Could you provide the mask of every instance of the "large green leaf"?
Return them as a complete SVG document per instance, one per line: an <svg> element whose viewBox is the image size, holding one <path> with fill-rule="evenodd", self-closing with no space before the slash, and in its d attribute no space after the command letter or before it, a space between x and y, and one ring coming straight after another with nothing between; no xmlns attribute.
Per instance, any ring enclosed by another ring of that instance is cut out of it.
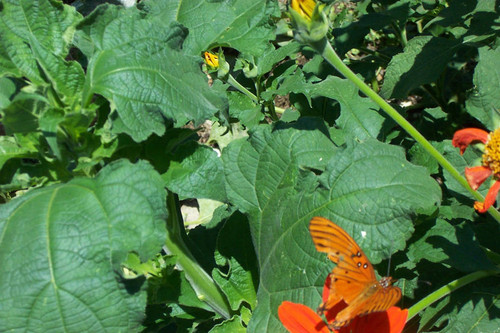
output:
<svg viewBox="0 0 500 333"><path fill-rule="evenodd" d="M201 58L189 57L169 47L170 43L177 40L185 35L184 30L177 25L160 24L157 20L144 18L144 14L135 8L125 9L109 6L101 6L79 26L83 34L82 39L87 39L92 46L93 54L89 62L84 100L91 98L92 94L101 94L111 102L115 110L110 116L114 132L127 132L135 141L143 141L153 133L160 135L165 131L164 118L171 119L179 128L192 119L197 125L225 106L225 100L217 95L208 85L206 77L202 72L199 65Z"/></svg>
<svg viewBox="0 0 500 333"><path fill-rule="evenodd" d="M493 50L489 47L483 47L479 49L479 61L474 72L474 81L475 89L466 101L467 110L485 126L492 131L500 126L500 46Z"/></svg>
<svg viewBox="0 0 500 333"><path fill-rule="evenodd" d="M68 183L31 191L0 208L0 285L4 286L0 291L0 331L23 330L38 332L56 331L73 332L92 331L109 332L129 331L139 326L146 304L146 293L140 288L144 280L125 280L119 275L120 266L130 251L137 253L143 261L153 256L160 250L165 238L165 193L160 176L144 161L134 165L124 160L107 165L95 179L77 178Z"/></svg>
<svg viewBox="0 0 500 333"><path fill-rule="evenodd" d="M378 113L379 108L376 103L369 99L360 96L358 90L353 83L348 80L333 76L331 76L319 83L306 83L300 71L285 80L282 85L276 92L277 94L284 95L291 92L304 94L308 99L321 96L336 100L340 104L341 114L337 121L338 126L345 130L348 135L357 139L364 140L370 138L378 138L385 118Z"/></svg>
<svg viewBox="0 0 500 333"><path fill-rule="evenodd" d="M437 80L456 51L461 44L460 41L437 37L425 36L419 36L410 40L406 46L403 53L394 56L389 64L385 75L384 84L380 93L384 98L406 98L412 89L418 88L421 85L431 83Z"/></svg>
<svg viewBox="0 0 500 333"><path fill-rule="evenodd" d="M442 220L437 220L436 225L430 229L423 237L409 246L408 251L408 258L415 263L424 259L436 263L442 262L461 271L470 272L478 270L495 269L494 265L488 260L485 254L478 244L472 231L467 225L456 227Z"/></svg>
<svg viewBox="0 0 500 333"><path fill-rule="evenodd" d="M253 133L248 141L234 141L222 152L230 201L249 214L252 234L260 268L260 282L257 306L249 326L249 332L276 331L285 331L277 317L277 309L280 303L285 300L302 303L314 308L321 302L319 288L333 266L324 255L316 252L307 229L310 218L317 215L332 219L353 236L375 264L392 252L403 249L413 230L411 215L421 211L432 211L440 198L441 193L438 185L428 174L425 168L413 166L405 160L403 151L396 147L371 140L339 151L317 126L300 122L292 127L258 130ZM320 177L306 170L311 168L323 171Z"/></svg>
<svg viewBox="0 0 500 333"><path fill-rule="evenodd" d="M176 193L184 198L206 198L221 201L226 201L222 163L216 152L210 147L198 144L197 142L189 142L179 147L169 159L169 166L166 172L162 176L168 189Z"/></svg>
<svg viewBox="0 0 500 333"><path fill-rule="evenodd" d="M280 16L276 1L271 0L233 0L229 2L225 1L195 0L175 0L173 1L146 1L146 8L161 21L177 21L189 29L189 34L184 44L183 52L192 55L199 55L213 45L222 45L237 49L241 52L257 55L261 53L267 48L269 40L274 38L274 29L270 20L271 16Z"/></svg>
<svg viewBox="0 0 500 333"><path fill-rule="evenodd" d="M36 84L44 84L48 78L53 83L56 90L67 96L80 90L83 80L83 71L77 62L65 62L66 56L75 31L75 27L80 17L73 7L64 5L60 1L48 0L33 1L29 0L7 0L2 2L3 7L0 13L0 48L4 49L3 53L6 65L9 60L18 71L6 70L12 74L26 76Z"/></svg>
<svg viewBox="0 0 500 333"><path fill-rule="evenodd" d="M224 225L218 235L217 240L217 250L215 254L216 263L221 267L212 271L212 275L214 279L227 296L230 304L233 310L238 310L242 302L246 302L252 309L256 306L256 292L258 285L258 272L257 261L252 244L248 223L242 214L234 214Z"/></svg>

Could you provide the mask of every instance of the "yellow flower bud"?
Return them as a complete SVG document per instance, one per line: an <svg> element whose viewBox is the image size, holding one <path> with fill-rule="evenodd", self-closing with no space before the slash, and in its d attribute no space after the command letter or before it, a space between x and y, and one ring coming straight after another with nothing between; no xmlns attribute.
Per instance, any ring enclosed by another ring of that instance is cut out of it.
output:
<svg viewBox="0 0 500 333"><path fill-rule="evenodd" d="M219 59L218 55L212 53L207 51L207 52L204 53L205 61L210 70L217 70L219 66Z"/></svg>
<svg viewBox="0 0 500 333"><path fill-rule="evenodd" d="M308 44L309 43L315 43L325 38L329 28L329 23L325 11L325 4L317 4L315 0L292 0L290 6L291 8L289 12L291 18L291 22L294 28L294 35L295 39L302 43Z"/></svg>
<svg viewBox="0 0 500 333"><path fill-rule="evenodd" d="M291 3L291 8L295 10L298 13L304 18L310 21L311 20L313 11L316 5L316 1L312 0L292 0Z"/></svg>

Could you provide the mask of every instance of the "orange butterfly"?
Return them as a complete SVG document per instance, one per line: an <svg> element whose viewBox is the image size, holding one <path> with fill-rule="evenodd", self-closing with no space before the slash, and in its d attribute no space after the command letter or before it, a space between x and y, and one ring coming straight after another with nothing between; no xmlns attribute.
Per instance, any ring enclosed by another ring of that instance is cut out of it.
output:
<svg viewBox="0 0 500 333"><path fill-rule="evenodd" d="M317 312L321 315L326 312L343 299L348 306L337 314L334 322L330 324L330 328L337 329L346 325L357 316L386 310L398 302L401 297L401 289L391 285L392 277L385 277L377 281L373 267L367 257L349 234L331 221L322 217L313 217L310 222L309 230L316 247L317 251L327 253L330 260L337 264L331 274L331 280L330 293L327 300L318 307Z"/></svg>

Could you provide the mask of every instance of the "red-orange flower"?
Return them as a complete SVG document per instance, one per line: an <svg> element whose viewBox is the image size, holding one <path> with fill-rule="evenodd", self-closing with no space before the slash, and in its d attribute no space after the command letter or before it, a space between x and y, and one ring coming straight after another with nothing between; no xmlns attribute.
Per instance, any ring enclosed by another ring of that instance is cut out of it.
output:
<svg viewBox="0 0 500 333"><path fill-rule="evenodd" d="M490 188L487 194L484 202L475 202L474 207L478 212L483 213L487 211L494 203L500 188L500 128L490 133L480 129L474 128L467 128L455 132L452 142L453 146L460 148L460 153L463 154L465 150L470 144L480 142L485 144L484 151L482 158L482 165L469 168L465 168L465 176L472 189L477 190L484 181L492 175L496 181Z"/></svg>
<svg viewBox="0 0 500 333"><path fill-rule="evenodd" d="M405 325L408 313L407 309L402 310L398 307L393 306L386 311L373 313L363 316L359 316L355 318L347 325L337 330L333 330L334 333L386 332L393 333L400 333L403 329ZM329 333L330 331L326 323L316 312L305 305L285 301L278 307L278 315L283 325L292 333ZM342 300L326 313L326 318L329 323L333 322L338 312L347 306ZM325 302L329 294L330 282L330 276L328 276L323 289L323 299Z"/></svg>

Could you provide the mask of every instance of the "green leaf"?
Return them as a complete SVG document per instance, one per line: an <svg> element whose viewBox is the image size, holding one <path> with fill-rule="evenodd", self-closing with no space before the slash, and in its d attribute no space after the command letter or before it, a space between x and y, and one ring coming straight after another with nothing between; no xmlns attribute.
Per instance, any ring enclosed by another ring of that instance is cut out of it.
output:
<svg viewBox="0 0 500 333"><path fill-rule="evenodd" d="M358 48L363 42L366 35L372 30L376 31L397 22L401 23L406 21L409 13L409 6L408 1L397 1L392 5L385 7L383 11L369 13L362 16L357 20L352 20L349 25L333 29L335 48L339 54L344 54L353 48Z"/></svg>
<svg viewBox="0 0 500 333"><path fill-rule="evenodd" d="M261 110L261 106L254 103L252 99L247 96L237 92L228 92L229 109L229 113L231 117L238 119L243 125L251 129L259 124L264 119L264 115Z"/></svg>
<svg viewBox="0 0 500 333"><path fill-rule="evenodd" d="M225 100L217 94L209 87L205 76L201 71L198 63L201 59L186 56L167 46L169 42L185 33L181 30L158 24L155 20L139 19L144 15L134 7L126 10L108 6L102 6L83 21L79 27L85 35L94 45L94 52L89 62L84 100L88 101L94 94L101 94L111 102L114 109L110 116L114 133L127 133L136 141L143 141L153 133L161 135L165 132L164 118L168 118L179 127L191 120L195 121L195 126L225 107Z"/></svg>
<svg viewBox="0 0 500 333"><path fill-rule="evenodd" d="M429 229L425 236L410 245L408 249L408 258L416 263L421 260L426 260L436 263L443 263L464 272L473 272L479 270L483 270L494 269L495 267L488 259L478 243L472 230L465 224L455 227L449 223L442 220L437 220L436 225Z"/></svg>
<svg viewBox="0 0 500 333"><path fill-rule="evenodd" d="M335 100L339 103L341 110L341 115L337 120L337 124L351 137L361 140L365 140L369 138L377 138L380 134L385 118L378 112L379 108L377 104L370 99L359 96L359 91L351 81L334 76L330 76L320 83L306 83L302 75L294 75L290 79L285 81L281 87L277 90L277 94L284 95L290 92L305 94L310 103L311 98L322 96Z"/></svg>
<svg viewBox="0 0 500 333"><path fill-rule="evenodd" d="M500 324L500 302L497 296L500 291L498 287L498 278L491 278L487 279L483 279L479 282L469 285L456 291L438 303L427 308L423 314L422 322L426 324L424 331L431 331L433 326L440 329L441 332L472 332L476 333L485 332L493 332L497 331Z"/></svg>
<svg viewBox="0 0 500 333"><path fill-rule="evenodd" d="M11 96L15 93L16 89L16 87L14 81L8 78L4 77L0 77L0 110L6 107L10 104Z"/></svg>
<svg viewBox="0 0 500 333"><path fill-rule="evenodd" d="M325 80L320 83L315 85L311 92L312 96L324 96L338 101L341 108L341 114L337 121L338 126L343 129L350 136L360 140L365 140L371 138L377 138L381 131L383 123L385 119L379 112L379 108L377 104L370 99L359 96L358 89L349 80L345 80L334 76L330 76Z"/></svg>
<svg viewBox="0 0 500 333"><path fill-rule="evenodd" d="M245 218L239 214L234 214L223 226L217 238L217 250L215 254L216 263L220 266L228 266L213 270L212 275L215 281L226 295L233 310L238 310L242 302L246 302L253 309L256 304L256 293L258 286L258 270L257 259L253 247L249 226Z"/></svg>
<svg viewBox="0 0 500 333"><path fill-rule="evenodd" d="M35 153L34 151L30 151L27 147L23 147L18 144L15 138L7 136L0 136L0 170L6 162L10 159L15 158L19 158L32 157Z"/></svg>
<svg viewBox="0 0 500 333"><path fill-rule="evenodd" d="M293 125L279 124L274 132L267 126L259 126L253 134L249 141L242 139L233 141L223 150L222 157L226 182L226 190L231 202L235 203L241 211L253 214L261 211L268 202L269 196L286 183L288 187L293 185L294 178L281 178L285 172L298 173L297 166L313 168L324 170L329 159L335 152L335 147L325 134L326 130L323 123L316 118L303 118ZM293 160L294 169L288 169ZM251 228L257 227L255 223L251 223ZM252 233L255 237L257 230L253 229Z"/></svg>
<svg viewBox="0 0 500 333"><path fill-rule="evenodd" d="M159 275L151 277L149 281L149 291L148 304L178 304L184 307L189 307L202 309L206 311L210 311L212 310L206 303L201 301L192 287L186 278L184 272L174 268L175 262L170 263L171 260L167 260L167 266L163 268Z"/></svg>
<svg viewBox="0 0 500 333"><path fill-rule="evenodd" d="M256 55L260 54L267 48L269 40L274 38L274 29L270 20L272 16L279 17L277 2L270 0L234 0L229 4L223 1L176 0L165 2L152 1L146 2L146 6L151 13L166 21L177 21L189 29L189 34L183 46L183 53L198 56L203 52L216 45L223 45L236 49L241 52Z"/></svg>
<svg viewBox="0 0 500 333"><path fill-rule="evenodd" d="M231 143L222 153L230 202L249 214L251 231L260 269L260 283L256 307L249 325L249 332L285 331L277 317L277 307L284 300L301 303L315 309L320 303L320 288L333 265L323 254L317 253L307 230L310 218L317 215L332 219L352 235L368 255L373 263L377 263L392 252L403 249L413 230L411 216L419 211L428 211L440 201L440 188L428 174L425 168L413 166L405 160L403 150L371 140L339 151L318 128L307 126L303 120L292 126L255 130L247 141L240 140ZM323 171L320 177L306 170L311 168Z"/></svg>
<svg viewBox="0 0 500 333"><path fill-rule="evenodd" d="M247 332L246 328L242 325L240 316L234 316L230 319L226 320L220 324L214 326L209 332L210 333L243 333Z"/></svg>
<svg viewBox="0 0 500 333"><path fill-rule="evenodd" d="M300 49L300 44L294 40L289 43L281 47L275 49L272 45L259 57L257 59L257 63L258 75L261 76L271 71L275 65L284 59L292 54L297 53Z"/></svg>
<svg viewBox="0 0 500 333"><path fill-rule="evenodd" d="M154 256L165 242L165 191L160 177L147 162L139 162L135 165L123 160L110 164L102 169L95 179L77 178L68 183L31 191L3 206L0 212L0 259L2 263L0 270L0 284L9 287L0 289L0 321L4 330L15 330L21 327L26 330L38 332L57 331L76 332L97 330L113 332L137 329L143 315L146 299L145 292L141 290L145 279L125 280L117 274L129 251L137 252L142 262Z"/></svg>
<svg viewBox="0 0 500 333"><path fill-rule="evenodd" d="M483 47L479 49L479 60L474 72L474 90L469 96L466 102L466 107L469 113L480 121L486 127L492 131L500 126L500 48L492 49L488 47Z"/></svg>
<svg viewBox="0 0 500 333"><path fill-rule="evenodd" d="M186 198L206 198L221 201L226 201L226 195L222 162L215 151L210 147L198 144L197 142L190 142L179 147L170 158L170 164L168 169L162 176L168 189Z"/></svg>
<svg viewBox="0 0 500 333"><path fill-rule="evenodd" d="M48 108L49 103L46 98L38 94L21 92L16 95L11 103L1 110L2 118L2 123L5 129L6 134L12 135L13 134L34 132L38 130L38 115Z"/></svg>
<svg viewBox="0 0 500 333"><path fill-rule="evenodd" d="M80 64L75 61L65 61L63 57L54 54L43 46L37 41L37 40L31 39L31 48L36 58L39 65L43 70L44 74L50 81L56 91L60 93L62 99L67 105L71 105L76 101L80 101L81 93L83 86L85 74Z"/></svg>
<svg viewBox="0 0 500 333"><path fill-rule="evenodd" d="M9 0L2 2L3 6L0 16L0 49L5 49L4 54L13 65L18 69L17 73L12 70L8 72L15 75L19 74L27 77L34 83L40 85L45 83L44 75L38 65L42 64L50 75L54 75L59 85L64 84L64 79L59 78L61 68L51 68L45 65L57 58L62 63L62 59L66 56L75 30L75 26L80 17L74 8L53 0L41 0L37 1L25 0ZM80 67L78 75L84 74ZM73 68L78 65L74 63L69 66ZM44 59L45 55L51 59ZM52 66L56 64L53 61Z"/></svg>
<svg viewBox="0 0 500 333"><path fill-rule="evenodd" d="M57 135L59 123L63 121L64 117L63 111L58 109L49 109L40 116L39 121L40 128L51 149L53 154L60 160L62 159L61 151L60 151L57 140Z"/></svg>
<svg viewBox="0 0 500 333"><path fill-rule="evenodd" d="M393 57L387 68L382 89L380 93L384 98L405 98L414 89L424 84L435 82L439 77L454 54L461 45L460 41L437 37L425 36L419 36L410 40L406 46L403 52Z"/></svg>
<svg viewBox="0 0 500 333"><path fill-rule="evenodd" d="M430 174L434 174L438 173L439 169L439 165L435 159L418 143L415 143L409 151L411 157L410 161L414 164L426 167Z"/></svg>

